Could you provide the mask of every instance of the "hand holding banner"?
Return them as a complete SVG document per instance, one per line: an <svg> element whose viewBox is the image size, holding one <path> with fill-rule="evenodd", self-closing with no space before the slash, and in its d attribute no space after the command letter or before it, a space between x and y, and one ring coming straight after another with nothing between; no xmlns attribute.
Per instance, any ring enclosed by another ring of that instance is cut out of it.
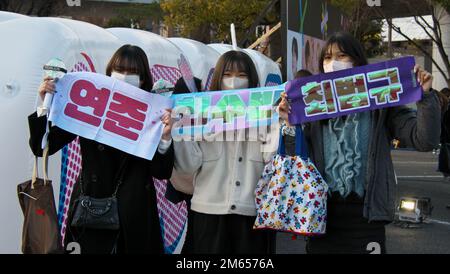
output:
<svg viewBox="0 0 450 274"><path fill-rule="evenodd" d="M278 122L278 115L274 110L273 103L277 101L284 90L284 85L277 86L237 90L218 91L180 94L171 96L175 102L173 113L176 115L182 114L182 119L174 124L172 134L176 140L179 137L184 140L197 140L209 135L226 131L233 131L248 128L264 128Z"/></svg>
<svg viewBox="0 0 450 274"><path fill-rule="evenodd" d="M292 125L347 115L353 113L408 104L420 100L423 92L418 83L413 69L415 64L413 56L345 70L298 79L279 86L248 89L193 93L174 95L169 98L144 91L128 84L100 74L86 72L70 73L57 82L57 92L54 99L49 119L57 126L80 136L103 143L137 156L151 160L162 136L162 124L160 119L166 108L171 108L175 100L173 115L183 114L181 120L175 123L172 132L173 136L186 140L186 136L197 140L197 136L203 137L225 131L233 131L248 128L262 129L278 121L278 114L273 111L273 103L277 101L283 91L287 91L292 110L288 120Z"/></svg>
<svg viewBox="0 0 450 274"><path fill-rule="evenodd" d="M416 79L414 71L415 62L413 57L406 57L384 62L362 66L340 71L307 77L291 81L286 84L287 95L292 109L288 121L293 125L347 115L353 113L408 104L420 100L423 92Z"/></svg>
<svg viewBox="0 0 450 274"><path fill-rule="evenodd" d="M142 90L126 83L101 74L86 72L76 72L67 74L57 82L56 88L59 92L55 94L49 118L53 125L85 138L97 141L136 156L151 160L159 144L163 129L160 119L166 108L172 108L173 101L169 98Z"/></svg>

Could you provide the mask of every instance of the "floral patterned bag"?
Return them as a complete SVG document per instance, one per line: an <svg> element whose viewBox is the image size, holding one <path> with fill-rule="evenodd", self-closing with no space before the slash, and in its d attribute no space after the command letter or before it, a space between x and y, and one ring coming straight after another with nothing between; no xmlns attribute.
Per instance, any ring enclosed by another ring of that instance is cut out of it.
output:
<svg viewBox="0 0 450 274"><path fill-rule="evenodd" d="M256 197L257 216L253 229L269 229L309 236L325 234L326 228L327 206L327 195L328 187L321 175L308 157L306 145L301 126L296 126L296 142L295 148L296 156L287 156L285 152L285 148L282 136L280 136L280 143L278 153L274 155L272 161L265 166L262 176L258 183L255 191Z"/></svg>

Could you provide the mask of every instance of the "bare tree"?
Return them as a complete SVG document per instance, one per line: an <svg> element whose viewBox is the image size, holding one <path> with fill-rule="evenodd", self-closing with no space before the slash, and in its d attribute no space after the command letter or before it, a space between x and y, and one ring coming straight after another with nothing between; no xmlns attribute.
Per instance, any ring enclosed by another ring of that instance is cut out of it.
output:
<svg viewBox="0 0 450 274"><path fill-rule="evenodd" d="M448 54L445 50L442 38L442 33L439 14L436 13L438 4L437 1L430 0L426 0L427 5L427 10L421 14L431 14L433 24L428 23L424 17L425 16L414 16L415 22L422 28L429 38L433 41L437 48L440 56L443 62L443 66L442 67L424 47L403 32L400 27L396 26L384 13L382 9L378 8L374 9L380 17L386 19L387 23L390 27L418 49L426 56L429 57L432 62L442 75L446 81L448 86L450 86L450 63ZM414 8L409 0L400 0L404 6L414 12ZM448 11L448 7L444 7L447 13Z"/></svg>
<svg viewBox="0 0 450 274"><path fill-rule="evenodd" d="M341 10L345 16L342 26L344 30L353 34L353 36L363 44L366 52L367 57L371 58L375 56L380 55L384 52L384 47L382 47L382 39L381 35L382 25L382 19L378 18L374 19L372 15L372 10L368 6L366 1L358 0L331 0L331 4Z"/></svg>
<svg viewBox="0 0 450 274"><path fill-rule="evenodd" d="M274 8L276 4L279 4L279 0L271 0L267 5L259 14L256 18L253 23L250 27L246 32L243 38L239 41L239 45L242 47L247 47L250 41L251 33L254 33L257 27L264 19L270 11Z"/></svg>

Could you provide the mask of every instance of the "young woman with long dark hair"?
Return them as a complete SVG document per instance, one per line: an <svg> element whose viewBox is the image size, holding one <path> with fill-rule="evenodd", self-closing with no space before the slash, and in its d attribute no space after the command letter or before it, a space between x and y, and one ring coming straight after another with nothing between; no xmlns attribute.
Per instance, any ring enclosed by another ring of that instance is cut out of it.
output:
<svg viewBox="0 0 450 274"><path fill-rule="evenodd" d="M82 170L72 194L65 243L76 242L80 245L82 254L97 253L163 253L163 245L156 202L156 193L153 183L153 177L160 179L170 179L174 161L172 140L170 132L172 125L170 117L170 110L161 117L164 125L163 136L156 153L151 161L128 154L122 151L82 137L79 138L80 142L82 162ZM106 69L106 75L122 80L142 89L150 92L153 84L147 57L143 50L137 46L125 45L118 49L112 57ZM120 225L118 230L104 229L96 229L71 226L77 199L82 194L98 199L111 197L116 192ZM39 116L36 112L28 117L30 132L30 147L35 155L42 156L41 141L45 133L47 120L46 116ZM53 125L48 135L49 153L54 154L67 144L73 141L77 136ZM39 94L43 100L46 93L53 93L55 89L53 79L46 77L39 88Z"/></svg>
<svg viewBox="0 0 450 274"><path fill-rule="evenodd" d="M385 225L394 220L396 196L396 179L390 152L391 143L394 138L400 141L400 146L413 148L419 151L430 151L438 145L440 129L440 110L439 101L435 91L431 89L432 76L417 65L415 71L420 84L424 90L423 97L417 104L417 111L405 106L401 106L358 113L331 119L308 123L303 126L311 158L329 185L330 193L328 204L327 234L322 237L309 237L307 245L307 253L367 253L372 251L370 244L378 248L381 253L386 253ZM326 73L368 64L361 45L351 34L340 32L331 36L326 43L321 54L319 66L322 73ZM290 108L285 95L284 95L279 107L280 116L286 121Z"/></svg>

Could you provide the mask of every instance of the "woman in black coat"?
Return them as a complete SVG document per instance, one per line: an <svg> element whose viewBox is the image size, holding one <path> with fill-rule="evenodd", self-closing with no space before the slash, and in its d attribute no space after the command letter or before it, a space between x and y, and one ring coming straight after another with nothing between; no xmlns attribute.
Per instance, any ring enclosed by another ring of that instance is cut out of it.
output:
<svg viewBox="0 0 450 274"><path fill-rule="evenodd" d="M450 111L448 110L449 102L448 92L448 88L446 89L442 89L438 94L439 99L441 106L441 134L440 139L441 147L440 151L438 167L438 171L441 171L444 177L444 181L448 181L450 177L450 172L449 167L447 146L450 142L450 125L449 127L450 119Z"/></svg>
<svg viewBox="0 0 450 274"><path fill-rule="evenodd" d="M65 245L71 242L79 242L82 254L93 253L160 253L164 251L157 208L156 192L153 182L153 177L160 179L169 179L172 173L174 158L172 141L170 136L171 124L169 111L162 118L165 127L162 140L154 157L151 161L131 155L109 146L87 139L80 137L80 142L82 161L81 182L79 177L72 194L69 210L68 228L65 239ZM117 188L117 195L120 226L119 230L105 230L82 228L75 228L70 225L73 217L74 203L79 196L81 186L85 195L95 198L107 198L112 196ZM119 49L112 58L107 69L107 76L118 75L124 80L150 92L152 85L152 81L147 58L144 52L139 47L127 45ZM37 112L28 117L30 132L30 147L35 155L42 156L41 141L45 133L47 119L45 115L38 118ZM51 127L48 138L49 153L53 154L78 137L57 127ZM54 85L50 79L46 77L40 88L41 99L48 92L54 92Z"/></svg>

